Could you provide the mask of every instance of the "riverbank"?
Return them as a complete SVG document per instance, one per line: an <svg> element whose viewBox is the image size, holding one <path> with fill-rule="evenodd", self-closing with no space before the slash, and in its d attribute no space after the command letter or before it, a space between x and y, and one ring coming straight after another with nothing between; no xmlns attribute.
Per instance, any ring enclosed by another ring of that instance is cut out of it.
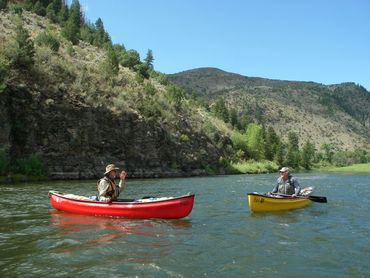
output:
<svg viewBox="0 0 370 278"><path fill-rule="evenodd" d="M370 163L367 163L363 164L356 164L344 167L327 168L323 169L318 169L321 171L337 172L350 173L363 173L370 174Z"/></svg>

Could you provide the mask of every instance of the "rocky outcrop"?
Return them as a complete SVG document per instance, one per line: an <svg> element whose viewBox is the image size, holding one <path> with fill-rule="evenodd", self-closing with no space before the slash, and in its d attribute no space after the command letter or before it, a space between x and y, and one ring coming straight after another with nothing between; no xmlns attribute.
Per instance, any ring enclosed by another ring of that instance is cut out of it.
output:
<svg viewBox="0 0 370 278"><path fill-rule="evenodd" d="M126 111L120 114L114 113L106 108L94 108L80 101L73 100L67 93L62 91L50 93L40 92L36 90L29 90L26 86L9 87L3 94L0 101L1 131L0 144L10 146L11 156L16 156L33 153L40 153L50 178L55 179L82 179L95 178L101 176L107 164L113 163L125 169L130 177L168 177L198 175L206 175L205 169L210 165L217 165L222 152L222 148L215 146L209 138L203 134L197 134L190 130L188 135L189 141L181 143L161 125L153 121L146 120L133 111Z"/></svg>

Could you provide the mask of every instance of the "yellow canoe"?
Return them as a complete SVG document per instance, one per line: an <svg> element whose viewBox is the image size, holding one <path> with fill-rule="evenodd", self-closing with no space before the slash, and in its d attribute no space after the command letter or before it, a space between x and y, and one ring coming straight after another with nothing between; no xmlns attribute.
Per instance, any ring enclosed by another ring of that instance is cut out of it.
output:
<svg viewBox="0 0 370 278"><path fill-rule="evenodd" d="M312 202L310 199L303 197L291 197L271 196L267 196L262 194L254 193L248 193L248 203L249 207L252 212L267 212L287 210L296 209L304 207L308 205Z"/></svg>

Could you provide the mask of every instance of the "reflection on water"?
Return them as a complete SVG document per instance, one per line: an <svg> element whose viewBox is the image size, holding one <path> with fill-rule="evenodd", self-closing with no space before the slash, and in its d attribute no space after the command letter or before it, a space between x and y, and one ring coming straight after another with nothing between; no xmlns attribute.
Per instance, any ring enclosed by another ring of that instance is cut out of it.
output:
<svg viewBox="0 0 370 278"><path fill-rule="evenodd" d="M102 243L111 243L115 241L122 242L129 237L140 237L141 239L146 238L151 241L154 238L164 241L169 238L168 236L180 230L185 230L191 228L192 224L189 220L138 220L81 215L63 212L55 210L50 210L50 226L58 228L57 233L59 238L70 238L66 245L71 245L66 248L66 246L57 246L57 250L65 252L70 252L77 248L81 248L82 244L84 248L89 247L97 246ZM169 239L167 243L161 242L165 245L172 245ZM70 244L71 240L80 242L78 244L74 243ZM157 244L154 240L152 248Z"/></svg>

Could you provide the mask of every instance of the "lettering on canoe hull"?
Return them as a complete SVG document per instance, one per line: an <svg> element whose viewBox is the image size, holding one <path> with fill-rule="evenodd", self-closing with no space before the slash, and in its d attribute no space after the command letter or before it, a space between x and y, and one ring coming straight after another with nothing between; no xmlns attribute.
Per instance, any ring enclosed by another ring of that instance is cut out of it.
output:
<svg viewBox="0 0 370 278"><path fill-rule="evenodd" d="M258 197L254 197L253 200L254 203L264 203L264 198Z"/></svg>

